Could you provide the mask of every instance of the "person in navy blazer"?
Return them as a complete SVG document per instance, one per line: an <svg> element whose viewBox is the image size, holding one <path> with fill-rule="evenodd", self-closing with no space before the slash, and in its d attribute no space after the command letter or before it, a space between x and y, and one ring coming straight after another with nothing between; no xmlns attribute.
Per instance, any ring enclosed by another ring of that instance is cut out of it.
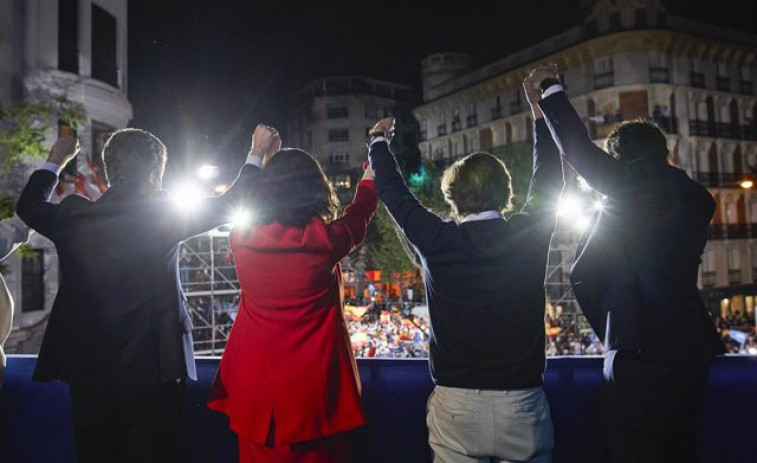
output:
<svg viewBox="0 0 757 463"><path fill-rule="evenodd" d="M180 241L229 221L232 206L259 173L254 161L281 145L277 132L258 127L253 138L253 150L234 185L223 197L199 200L191 212L181 212L161 186L167 156L164 144L151 133L136 129L122 129L109 136L102 154L110 187L96 202L73 194L57 205L49 201L61 170L76 154L79 146L74 137L59 137L44 168L33 172L17 203L17 213L29 226L55 243L59 259L59 285L33 377L37 381L61 380L70 384L75 443L79 462L130 461L172 461L179 428L185 379L196 379L192 348L191 323L179 282L176 255Z"/></svg>
<svg viewBox="0 0 757 463"><path fill-rule="evenodd" d="M605 196L603 207L596 213L592 225L579 244L571 275L571 283L580 306L597 335L605 340L604 384L600 402L600 416L606 448L612 462L695 462L695 416L702 403L712 355L725 352L697 288L698 268L707 238L707 229L715 209L715 202L706 189L689 178L685 172L669 164L666 135L653 123L641 120L622 123L607 138L608 153L593 144L581 119L567 97L553 68L543 67L531 72L528 85L541 88L543 95L539 103L553 137L568 163L598 192Z"/></svg>

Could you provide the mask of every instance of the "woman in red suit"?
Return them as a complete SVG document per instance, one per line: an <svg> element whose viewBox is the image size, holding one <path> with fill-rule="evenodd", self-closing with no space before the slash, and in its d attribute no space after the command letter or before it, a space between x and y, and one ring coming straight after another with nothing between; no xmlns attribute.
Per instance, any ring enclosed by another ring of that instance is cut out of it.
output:
<svg viewBox="0 0 757 463"><path fill-rule="evenodd" d="M339 462L348 460L350 431L366 423L361 406L359 377L343 315L343 290L340 260L361 243L377 204L373 180L368 169L358 185L354 200L345 210L341 218L336 218L338 202L334 192L318 163L306 152L296 149L284 149L269 158L250 196L256 224L243 228L235 227L229 238L241 287L240 308L228 341L213 388L208 406L229 416L231 429L239 436L240 462Z"/></svg>

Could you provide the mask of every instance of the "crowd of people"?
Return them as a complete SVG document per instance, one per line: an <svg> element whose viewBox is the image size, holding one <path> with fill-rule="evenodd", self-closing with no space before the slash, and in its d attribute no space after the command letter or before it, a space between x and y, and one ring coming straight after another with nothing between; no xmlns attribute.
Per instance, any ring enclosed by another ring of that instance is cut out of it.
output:
<svg viewBox="0 0 757 463"><path fill-rule="evenodd" d="M757 355L757 332L755 329L755 317L742 314L725 317L718 317L715 322L717 328L727 352L730 354Z"/></svg>
<svg viewBox="0 0 757 463"><path fill-rule="evenodd" d="M394 311L380 310L378 314L374 311L352 320L347 321L352 347L356 357L371 358L428 358L428 346L429 320L424 316L415 315L407 311Z"/></svg>

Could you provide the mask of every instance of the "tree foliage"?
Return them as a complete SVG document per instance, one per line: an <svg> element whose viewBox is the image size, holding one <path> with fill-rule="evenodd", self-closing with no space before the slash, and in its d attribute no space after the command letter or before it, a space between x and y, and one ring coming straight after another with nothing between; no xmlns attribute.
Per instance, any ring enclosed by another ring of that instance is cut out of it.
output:
<svg viewBox="0 0 757 463"><path fill-rule="evenodd" d="M74 128L86 120L86 110L82 104L69 100L64 97L52 97L34 101L26 101L5 106L0 109L0 152L3 156L4 161L0 169L6 172L19 164L23 156L42 157L46 154L45 137L59 120Z"/></svg>

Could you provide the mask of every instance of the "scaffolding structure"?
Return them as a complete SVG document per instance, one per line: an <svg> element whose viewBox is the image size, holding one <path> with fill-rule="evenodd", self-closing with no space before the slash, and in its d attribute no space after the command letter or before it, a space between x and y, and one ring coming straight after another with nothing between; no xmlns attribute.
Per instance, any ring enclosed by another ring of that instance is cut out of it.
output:
<svg viewBox="0 0 757 463"><path fill-rule="evenodd" d="M196 355L219 355L223 352L232 325L238 310L240 289L229 244L229 227L221 227L204 234L196 236L181 243L177 258L182 288L187 300L189 313L193 324L193 333L194 351Z"/></svg>

